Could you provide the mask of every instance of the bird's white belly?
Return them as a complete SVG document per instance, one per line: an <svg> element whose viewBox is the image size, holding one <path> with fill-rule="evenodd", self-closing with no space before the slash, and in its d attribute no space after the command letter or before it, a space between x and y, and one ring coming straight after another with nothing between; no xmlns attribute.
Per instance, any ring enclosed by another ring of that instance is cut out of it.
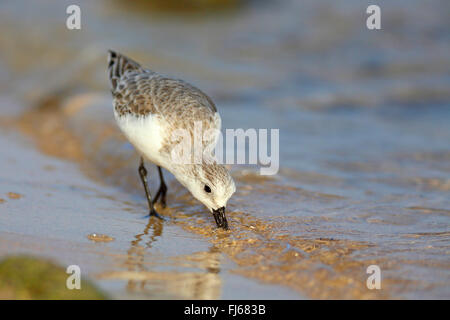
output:
<svg viewBox="0 0 450 320"><path fill-rule="evenodd" d="M120 116L115 112L114 112L116 120L120 128L130 142L142 156L154 163L161 166L166 167L164 164L165 160L159 151L162 145L163 124L160 118L156 116L148 115L144 117L137 117L133 115L124 115Z"/></svg>

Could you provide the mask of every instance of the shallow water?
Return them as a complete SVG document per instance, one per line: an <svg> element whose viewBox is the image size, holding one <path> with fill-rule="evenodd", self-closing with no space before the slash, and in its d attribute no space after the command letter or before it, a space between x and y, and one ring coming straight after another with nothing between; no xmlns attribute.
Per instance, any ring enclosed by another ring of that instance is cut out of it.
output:
<svg viewBox="0 0 450 320"><path fill-rule="evenodd" d="M29 5L26 10L16 1L1 4L0 23L0 47L2 126L7 131L18 129L32 140L42 157L73 166L69 185L95 184L95 191L81 192L69 208L46 201L36 209L40 216L29 231L27 202L22 209L13 209L0 203L0 211L10 213L2 217L0 236L6 239L31 235L46 244L51 237L76 239L102 253L85 254L81 248L72 251L93 270L92 276L118 296L198 298L231 298L239 291L243 298L272 298L275 290L281 298L450 298L449 224L450 208L450 77L448 3L443 1L408 1L382 2L382 31L368 31L365 27L365 0L333 4L323 1L251 3L233 12L180 16L124 12L122 6L110 1L82 2L83 22L81 31L68 31L64 25L65 2L41 1L38 10ZM280 128L280 173L274 177L262 177L254 167L234 166L232 171L239 189L229 204L232 232L215 231L212 218L176 181L170 179L168 208L160 211L171 219L163 224L142 221L145 205L136 170L137 158L131 146L124 141L113 122L105 72L105 52L109 47L123 52L155 70L190 81L209 94L220 109L224 128ZM382 290L368 290L366 268L374 263L382 269ZM66 215L88 210L91 228L78 224L69 229ZM91 243L86 237L93 232L108 235L116 240L106 243ZM13 189L4 186L12 165L2 164L3 198ZM55 195L66 194L64 180L53 187ZM94 263L96 254L109 257L113 263ZM54 177L44 169L33 168L34 175ZM43 218L53 221L54 229L41 226ZM33 188L20 190L26 198L37 191ZM21 240L23 250L30 241ZM64 262L70 260L53 254ZM39 156L27 154L29 160Z"/></svg>

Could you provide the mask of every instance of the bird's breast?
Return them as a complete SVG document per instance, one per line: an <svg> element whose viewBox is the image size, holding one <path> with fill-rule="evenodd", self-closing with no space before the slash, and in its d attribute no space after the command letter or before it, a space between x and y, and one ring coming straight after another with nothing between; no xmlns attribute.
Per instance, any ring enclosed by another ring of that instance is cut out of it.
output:
<svg viewBox="0 0 450 320"><path fill-rule="evenodd" d="M159 117L154 115L136 116L131 114L121 115L115 112L115 117L119 127L129 141L137 150L140 153L146 158L156 164L165 167L163 156L160 151L163 146L164 123Z"/></svg>

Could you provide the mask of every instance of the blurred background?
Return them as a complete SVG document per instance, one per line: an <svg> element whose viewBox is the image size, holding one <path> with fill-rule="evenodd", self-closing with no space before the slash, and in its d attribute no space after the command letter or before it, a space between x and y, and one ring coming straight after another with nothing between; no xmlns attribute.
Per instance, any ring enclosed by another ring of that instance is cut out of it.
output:
<svg viewBox="0 0 450 320"><path fill-rule="evenodd" d="M61 265L79 264L92 280L113 298L282 298L450 298L450 145L450 3L446 1L397 1L239 0L128 1L116 0L82 1L38 1L1 1L0 6L0 149L0 253L2 257L21 253L49 258ZM137 157L113 124L111 101L106 73L106 50L117 50L155 71L190 82L211 96L221 112L223 128L280 128L280 172L277 176L261 177L253 167L233 166L238 189L230 204L231 234L215 230L211 216L174 180L170 179L168 207L160 211L172 219L166 223L144 220L145 202L137 174ZM366 8L373 3L381 7L381 30L366 29ZM382 290L368 290L366 268L375 263L382 271ZM81 30L68 30L66 8L74 3L81 8Z"/></svg>

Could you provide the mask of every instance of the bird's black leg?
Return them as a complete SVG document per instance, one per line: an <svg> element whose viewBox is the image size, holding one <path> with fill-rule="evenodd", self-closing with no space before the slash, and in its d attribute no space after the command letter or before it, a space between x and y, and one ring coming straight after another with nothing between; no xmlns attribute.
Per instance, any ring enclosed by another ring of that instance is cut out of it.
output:
<svg viewBox="0 0 450 320"><path fill-rule="evenodd" d="M140 177L142 182L143 183L149 207L149 215L151 216L155 216L161 219L163 219L163 217L158 214L154 208L147 182L147 171L144 165L144 161L142 157L141 157L140 161L139 172Z"/></svg>
<svg viewBox="0 0 450 320"><path fill-rule="evenodd" d="M165 183L161 167L157 165L160 179L160 186L154 198L153 203L154 205L158 200L161 195L161 204L164 209L166 206L166 199L167 187Z"/></svg>

